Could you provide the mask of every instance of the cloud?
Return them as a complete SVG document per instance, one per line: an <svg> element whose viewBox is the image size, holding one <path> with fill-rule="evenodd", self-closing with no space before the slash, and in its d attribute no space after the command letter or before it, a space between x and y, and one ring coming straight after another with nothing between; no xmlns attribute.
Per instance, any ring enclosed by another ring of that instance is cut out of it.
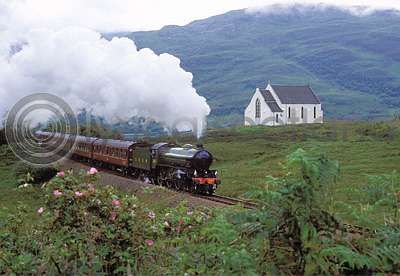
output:
<svg viewBox="0 0 400 276"><path fill-rule="evenodd" d="M205 99L198 95L192 84L193 75L181 68L179 59L169 54L156 55L151 49L138 50L132 40L125 38L115 38L111 42L101 38L101 32L129 30L134 29L148 29L160 27L159 23L152 24L151 19L147 18L152 7L139 1L111 0L0 0L0 115L4 114L16 101L29 94L41 92L51 93L59 96L71 104L75 111L84 108L113 122L128 119L132 116L141 116L153 119L170 127L183 116L195 119L199 125L211 111Z"/></svg>
<svg viewBox="0 0 400 276"><path fill-rule="evenodd" d="M350 13L357 16L364 16L369 15L374 12L381 10L400 10L400 5L392 1L373 2L371 1L343 1L339 0L335 1L315 1L311 0L299 1L288 1L280 1L276 3L273 1L266 1L271 4L265 5L259 5L250 7L246 9L247 12L252 13L275 14L289 13L295 10L298 12L302 12L309 11L310 9L325 10L323 9L334 8L339 9Z"/></svg>
<svg viewBox="0 0 400 276"><path fill-rule="evenodd" d="M372 9L400 9L400 1L394 0L305 0L301 1L285 0L204 0L200 1L196 0L150 0L144 1L138 0L14 0L0 0L0 26L6 24L10 28L28 29L37 28L49 28L55 30L69 26L80 26L102 32L123 31L154 30L170 24L183 25L197 19L205 18L236 9L260 9L260 7L278 4L324 4L350 8L354 6L366 6ZM4 17L2 11L7 10L8 16Z"/></svg>
<svg viewBox="0 0 400 276"><path fill-rule="evenodd" d="M180 60L169 54L156 55L152 50L148 49L137 50L133 41L127 38L115 38L110 41L103 39L99 33L85 28L71 27L55 31L47 29L34 29L25 34L23 42L16 52L0 60L0 114L6 110L19 99L32 93L45 92L60 96L70 104L74 110L84 109L93 110L94 114L103 116L112 122L128 119L132 116L141 116L151 118L168 126L172 126L176 121L184 116L196 119L200 122L209 114L210 110L205 98L199 96L192 86L192 74L183 70L180 66Z"/></svg>

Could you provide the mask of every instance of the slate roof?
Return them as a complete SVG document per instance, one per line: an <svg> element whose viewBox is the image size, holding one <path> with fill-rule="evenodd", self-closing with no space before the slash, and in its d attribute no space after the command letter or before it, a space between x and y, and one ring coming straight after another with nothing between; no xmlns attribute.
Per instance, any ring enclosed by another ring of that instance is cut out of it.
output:
<svg viewBox="0 0 400 276"><path fill-rule="evenodd" d="M266 90L260 89L260 91L265 101L273 113L274 112L283 112L283 111L276 102L274 98L269 90Z"/></svg>
<svg viewBox="0 0 400 276"><path fill-rule="evenodd" d="M305 86L291 86L275 85L271 85L274 91L279 98L282 104L320 104L320 100L319 99L315 94L309 85Z"/></svg>

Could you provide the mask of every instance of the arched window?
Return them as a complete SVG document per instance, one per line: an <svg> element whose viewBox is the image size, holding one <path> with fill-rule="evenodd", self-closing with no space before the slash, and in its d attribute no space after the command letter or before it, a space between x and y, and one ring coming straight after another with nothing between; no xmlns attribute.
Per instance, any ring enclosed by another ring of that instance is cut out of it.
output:
<svg viewBox="0 0 400 276"><path fill-rule="evenodd" d="M279 118L277 113L276 116L276 123L279 123Z"/></svg>
<svg viewBox="0 0 400 276"><path fill-rule="evenodd" d="M316 107L314 107L314 119L316 119Z"/></svg>
<svg viewBox="0 0 400 276"><path fill-rule="evenodd" d="M288 118L291 118L291 107L288 107Z"/></svg>
<svg viewBox="0 0 400 276"><path fill-rule="evenodd" d="M256 109L255 116L256 118L260 118L261 116L261 103L259 99L257 97L256 104Z"/></svg>
<svg viewBox="0 0 400 276"><path fill-rule="evenodd" d="M304 116L304 107L301 107L301 117L303 120Z"/></svg>

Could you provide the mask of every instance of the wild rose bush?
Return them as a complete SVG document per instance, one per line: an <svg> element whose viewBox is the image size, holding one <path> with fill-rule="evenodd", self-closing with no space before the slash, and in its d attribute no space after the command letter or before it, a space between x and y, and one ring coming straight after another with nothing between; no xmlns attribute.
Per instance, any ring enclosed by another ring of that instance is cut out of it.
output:
<svg viewBox="0 0 400 276"><path fill-rule="evenodd" d="M20 206L17 214L12 214L0 232L0 274L23 274L27 273L40 274L83 274L104 273L108 274L151 273L175 272L177 268L183 269L187 265L175 266L176 256L170 252L185 254L182 250L189 250L184 245L196 240L202 241L200 233L204 227L213 217L213 213L207 209L191 210L183 204L177 208L168 209L159 214L141 205L137 198L130 194L122 194L109 186L98 186L98 172L93 168L88 171L82 171L75 177L71 171L61 171L49 182L42 185L41 189L44 195L44 205L35 210L37 222L34 226L27 224L26 219L29 215L28 207Z"/></svg>
<svg viewBox="0 0 400 276"><path fill-rule="evenodd" d="M150 212L146 209L139 207L138 200L131 195L118 196L115 190L111 187L100 187L96 185L97 179L97 171L92 170L88 172L81 172L78 177L73 176L72 172L61 172L49 182L42 186L45 196L45 205L37 209L37 216L40 221L33 232L29 233L22 230L24 226L23 218L26 213L22 207L18 215L12 216L5 225L8 231L2 231L0 238L0 273L68 273L126 273L130 271L140 271L143 262L150 261L152 248L158 231L154 227L157 223L148 217Z"/></svg>

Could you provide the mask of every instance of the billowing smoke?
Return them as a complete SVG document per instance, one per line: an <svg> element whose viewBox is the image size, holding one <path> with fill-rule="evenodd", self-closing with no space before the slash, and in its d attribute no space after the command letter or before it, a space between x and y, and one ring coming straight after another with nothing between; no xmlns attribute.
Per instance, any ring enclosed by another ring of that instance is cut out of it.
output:
<svg viewBox="0 0 400 276"><path fill-rule="evenodd" d="M195 119L200 125L211 111L204 98L198 95L192 84L192 74L183 70L180 66L180 60L169 54L156 55L151 49L144 49L138 50L133 41L127 38L115 38L109 41L101 37L99 33L85 28L71 27L58 30L42 29L34 29L27 32L13 45L8 45L8 54L3 50L0 60L0 114L4 113L11 105L24 96L34 93L43 92L50 93L60 96L70 104L73 109L77 111L83 109L90 110L96 115L104 117L111 122L128 119L134 116L150 118L169 127L176 126L177 121L187 118ZM8 43L15 43L11 39Z"/></svg>

